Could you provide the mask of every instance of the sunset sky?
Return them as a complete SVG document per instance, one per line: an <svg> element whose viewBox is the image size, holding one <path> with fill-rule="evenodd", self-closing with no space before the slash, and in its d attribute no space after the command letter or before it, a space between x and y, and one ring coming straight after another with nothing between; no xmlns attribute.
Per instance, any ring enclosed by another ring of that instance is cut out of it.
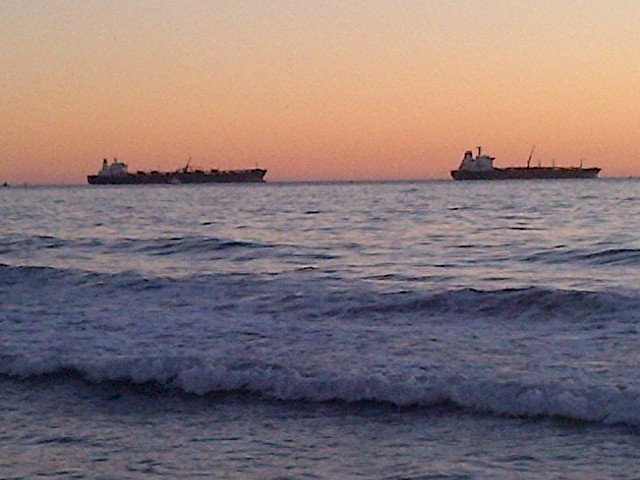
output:
<svg viewBox="0 0 640 480"><path fill-rule="evenodd" d="M536 0L419 1L415 0L263 0L172 1L150 0L3 0L0 4L0 181L38 183L82 183L99 169L102 157L115 157L129 164L130 169L177 169L188 161L203 168L268 168L268 181L403 179L446 178L467 149L480 145L496 158L496 166L524 165L532 145L536 145L535 163L569 165L601 166L603 176L640 176L640 2L633 0Z"/></svg>

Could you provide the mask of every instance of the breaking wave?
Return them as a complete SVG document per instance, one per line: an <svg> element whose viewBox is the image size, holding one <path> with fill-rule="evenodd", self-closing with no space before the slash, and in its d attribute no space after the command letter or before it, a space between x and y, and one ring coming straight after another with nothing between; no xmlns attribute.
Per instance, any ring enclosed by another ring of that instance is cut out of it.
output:
<svg viewBox="0 0 640 480"><path fill-rule="evenodd" d="M507 382L492 378L473 378L441 372L415 372L411 376L385 375L361 375L345 372L318 372L311 374L289 366L253 363L227 364L223 361L205 363L196 359L162 358L122 358L107 360L98 360L82 365L61 362L51 358L23 358L0 356L0 375L19 381L40 378L61 378L66 375L79 376L90 384L128 384L133 385L154 384L162 387L162 391L199 395L242 393L269 400L322 403L326 402L359 403L363 402L389 404L399 407L429 407L449 406L476 413L498 416L533 418L549 418L558 417L607 425L622 424L633 426L640 426L640 390L621 386L580 384L572 381L539 383Z"/></svg>
<svg viewBox="0 0 640 480"><path fill-rule="evenodd" d="M294 312L299 316L309 315L315 318L386 318L402 315L425 315L464 319L474 316L515 320L537 320L562 319L575 321L616 319L620 321L637 319L637 313L640 309L640 297L636 291L588 291L555 289L536 287L487 290L467 288L438 291L422 290L381 292L365 282L357 282L329 279L311 269L275 275L229 274L198 275L179 279L141 275L135 272L124 272L115 274L88 272L47 267L11 266L0 264L0 293L14 289L29 291L40 298L60 297L66 292L69 298L93 298L97 301L116 292L121 297L134 297L139 307L161 304L163 299L170 297L187 299L192 306L209 306L213 300L211 292L215 292L215 298L248 298L244 305L266 312ZM136 291L157 291L156 296L135 297Z"/></svg>
<svg viewBox="0 0 640 480"><path fill-rule="evenodd" d="M536 287L487 290L465 288L436 291L423 289L386 291L379 284L329 277L313 269L279 274L212 274L173 278L145 276L135 272L101 273L59 268L0 265L0 287L5 322L0 322L0 375L10 379L59 378L70 372L90 383L156 384L173 392L197 395L239 392L265 399L307 402L369 402L429 408L444 405L497 416L560 417L605 424L640 425L640 392L622 347L608 347L608 338L632 348L637 330L640 297L636 291L580 291ZM594 338L619 357L582 355L580 364L568 373L566 367L576 360L574 347L586 350ZM502 375L499 370L510 364L504 353L523 363L543 358L550 363ZM551 361L545 351L557 336L566 338ZM535 343L535 325L543 326L548 338ZM470 342L463 354L452 360L461 341ZM611 361L601 368L591 360Z"/></svg>

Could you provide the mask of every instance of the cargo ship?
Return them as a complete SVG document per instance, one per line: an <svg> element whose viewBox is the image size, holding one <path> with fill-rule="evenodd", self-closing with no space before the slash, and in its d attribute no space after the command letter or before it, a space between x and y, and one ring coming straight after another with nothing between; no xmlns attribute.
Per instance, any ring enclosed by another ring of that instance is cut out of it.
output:
<svg viewBox="0 0 640 480"><path fill-rule="evenodd" d="M111 164L104 158L101 170L95 175L88 175L87 179L89 184L96 185L146 184L195 184L218 183L250 183L263 182L267 170L258 168L242 170L221 170L213 169L208 171L190 168L189 163L184 167L178 170L170 172L152 171L138 171L134 173L129 173L127 164L114 159Z"/></svg>
<svg viewBox="0 0 640 480"><path fill-rule="evenodd" d="M478 147L478 153L475 158L472 151L466 151L458 170L452 170L451 175L454 180L499 180L522 179L577 179L596 178L601 169L596 167L587 168L583 168L582 164L578 167L556 167L530 166L533 150L529 156L526 167L519 167L497 168L493 166L494 157L482 154L481 147Z"/></svg>

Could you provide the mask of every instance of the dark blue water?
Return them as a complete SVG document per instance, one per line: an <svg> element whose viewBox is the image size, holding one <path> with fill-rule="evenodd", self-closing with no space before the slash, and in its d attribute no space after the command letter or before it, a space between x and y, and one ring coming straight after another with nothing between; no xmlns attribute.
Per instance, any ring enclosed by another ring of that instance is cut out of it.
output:
<svg viewBox="0 0 640 480"><path fill-rule="evenodd" d="M0 478L125 478L511 478L635 478L640 452L640 352L640 182L635 180L578 180L570 181L456 182L113 187L13 188L0 190L0 426Z"/></svg>

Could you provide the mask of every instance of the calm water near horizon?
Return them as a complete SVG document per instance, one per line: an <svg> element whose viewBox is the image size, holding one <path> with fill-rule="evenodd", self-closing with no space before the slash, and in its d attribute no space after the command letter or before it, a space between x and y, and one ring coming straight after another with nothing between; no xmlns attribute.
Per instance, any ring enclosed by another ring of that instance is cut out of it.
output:
<svg viewBox="0 0 640 480"><path fill-rule="evenodd" d="M282 479L345 478L404 479L637 478L640 452L640 179L601 179L595 180L472 182L451 181L177 186L97 186L0 188L0 478L259 478Z"/></svg>

